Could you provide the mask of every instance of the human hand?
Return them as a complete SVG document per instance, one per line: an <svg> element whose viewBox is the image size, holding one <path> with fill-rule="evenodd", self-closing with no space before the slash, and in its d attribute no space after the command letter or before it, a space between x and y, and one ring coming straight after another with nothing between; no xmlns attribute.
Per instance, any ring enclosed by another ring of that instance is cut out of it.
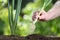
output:
<svg viewBox="0 0 60 40"><path fill-rule="evenodd" d="M46 21L50 20L50 17L48 13L43 10L41 11L35 11L33 14L32 19L34 22L36 18L37 19L40 21ZM40 14L39 16L38 18L38 14Z"/></svg>

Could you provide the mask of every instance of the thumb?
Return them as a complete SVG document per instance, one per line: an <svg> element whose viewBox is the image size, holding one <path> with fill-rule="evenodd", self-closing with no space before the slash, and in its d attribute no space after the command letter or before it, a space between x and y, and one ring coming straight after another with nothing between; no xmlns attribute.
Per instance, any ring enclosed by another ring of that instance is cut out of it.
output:
<svg viewBox="0 0 60 40"><path fill-rule="evenodd" d="M47 13L43 10L41 11L40 12L40 16L45 14Z"/></svg>

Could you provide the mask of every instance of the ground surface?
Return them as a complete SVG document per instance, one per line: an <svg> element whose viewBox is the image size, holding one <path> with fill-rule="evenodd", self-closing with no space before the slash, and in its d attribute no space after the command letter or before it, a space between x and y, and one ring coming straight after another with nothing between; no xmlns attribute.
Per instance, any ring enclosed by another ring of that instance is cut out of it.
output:
<svg viewBox="0 0 60 40"><path fill-rule="evenodd" d="M9 36L3 35L0 36L0 40L60 40L60 37L48 37L40 35L35 34L31 34L33 35L30 35L26 37L22 37L13 35Z"/></svg>

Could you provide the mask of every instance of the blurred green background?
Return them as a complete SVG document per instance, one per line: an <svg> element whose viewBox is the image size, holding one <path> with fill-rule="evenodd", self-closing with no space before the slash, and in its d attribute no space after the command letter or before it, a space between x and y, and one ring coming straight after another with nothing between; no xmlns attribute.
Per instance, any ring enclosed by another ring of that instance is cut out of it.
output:
<svg viewBox="0 0 60 40"><path fill-rule="evenodd" d="M21 36L26 36L32 34L38 34L43 35L47 35L52 36L50 35L56 36L60 36L60 18L57 18L53 20L46 22L40 22L38 21L35 25L36 27L34 33L32 29L31 31L31 28L33 29L34 27L30 27L30 23L32 19L32 12L37 9L41 7L38 7L42 4L41 1L37 0L22 0L21 11L20 16L19 14L18 25L15 31L17 32L15 33ZM10 29L8 19L8 11L7 0L0 0L0 35L10 35ZM51 4L47 5L49 6L45 8L45 11L47 11L53 6L56 1L57 0L53 0ZM16 9L17 1L18 0L15 0L15 7L14 8ZM8 1L10 2L10 6L11 8L11 4L12 0ZM14 15L15 13L15 11L17 10L14 10ZM49 16L50 16L50 15L49 14Z"/></svg>

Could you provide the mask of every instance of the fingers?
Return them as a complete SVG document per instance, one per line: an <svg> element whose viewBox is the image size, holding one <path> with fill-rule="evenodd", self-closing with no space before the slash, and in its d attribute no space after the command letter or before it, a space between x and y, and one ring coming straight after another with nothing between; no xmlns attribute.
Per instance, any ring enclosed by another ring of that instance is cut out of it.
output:
<svg viewBox="0 0 60 40"><path fill-rule="evenodd" d="M45 21L45 17L43 16L39 16L38 19L40 21Z"/></svg>
<svg viewBox="0 0 60 40"><path fill-rule="evenodd" d="M50 20L49 16L50 18L49 14L46 13L46 14L39 16L38 20L41 21L46 21Z"/></svg>
<svg viewBox="0 0 60 40"><path fill-rule="evenodd" d="M45 20L45 14L47 13L43 10L42 11L36 11L33 13L32 20L34 21L35 19L38 19L39 21L44 21ZM38 15L40 16L38 17ZM39 14L40 14L40 15Z"/></svg>
<svg viewBox="0 0 60 40"><path fill-rule="evenodd" d="M40 16L38 18L39 21L45 21L46 15L45 17L46 13L43 9L40 13Z"/></svg>
<svg viewBox="0 0 60 40"><path fill-rule="evenodd" d="M38 19L38 15L39 11L35 11L33 14L32 18L33 22L37 17Z"/></svg>

